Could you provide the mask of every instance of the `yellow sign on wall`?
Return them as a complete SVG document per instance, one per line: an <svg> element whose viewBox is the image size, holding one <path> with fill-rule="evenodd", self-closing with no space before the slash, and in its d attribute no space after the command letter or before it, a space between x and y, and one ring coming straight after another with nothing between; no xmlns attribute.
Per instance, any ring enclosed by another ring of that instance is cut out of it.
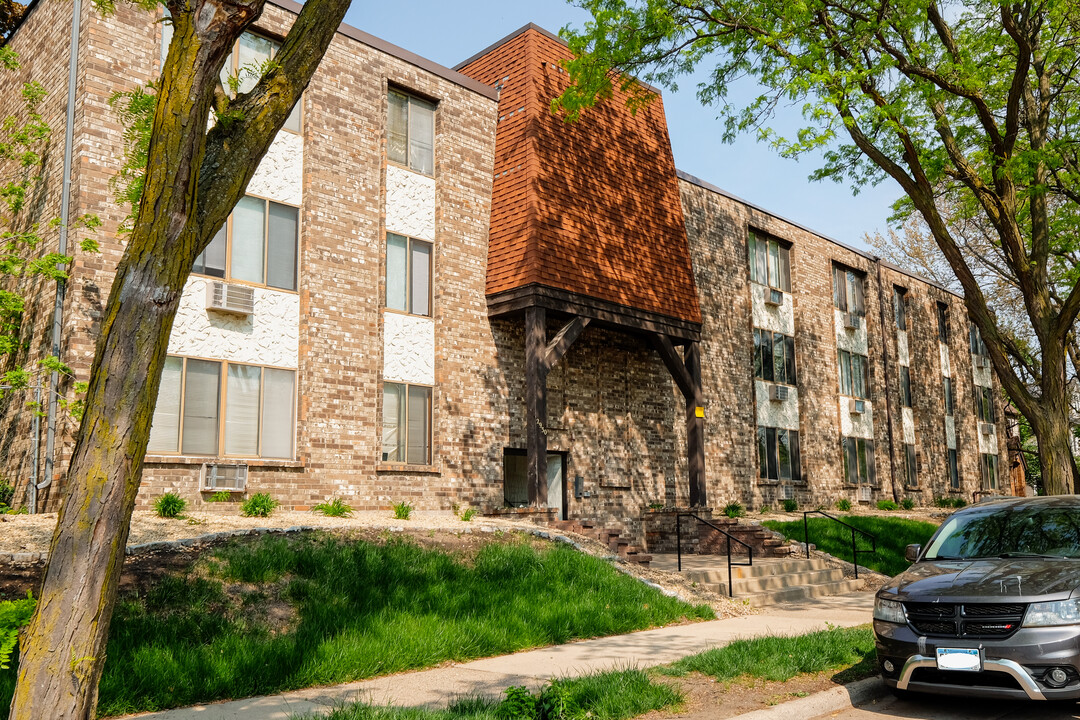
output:
<svg viewBox="0 0 1080 720"><path fill-rule="evenodd" d="M699 406L700 407L696 407L695 412L696 417L700 418L704 418L705 417L705 413L704 408Z"/></svg>

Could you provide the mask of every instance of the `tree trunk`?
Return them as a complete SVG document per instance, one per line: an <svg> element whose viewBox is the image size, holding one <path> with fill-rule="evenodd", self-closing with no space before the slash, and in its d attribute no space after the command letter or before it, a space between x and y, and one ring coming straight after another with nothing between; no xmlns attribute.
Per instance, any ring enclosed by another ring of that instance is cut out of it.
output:
<svg viewBox="0 0 1080 720"><path fill-rule="evenodd" d="M260 13L265 0L205 0L182 4L169 0L175 33L159 86L145 184L138 216L109 294L91 372L84 413L67 473L67 492L53 537L38 605L23 644L10 720L89 720L95 716L98 684L104 665L106 643L169 337L183 288L195 258L205 248L242 195L259 162L313 74L348 7L348 0L308 0L283 45L278 62L251 92L233 101L242 118L228 128L219 125L208 134L206 129L220 69L235 40Z"/></svg>
<svg viewBox="0 0 1080 720"><path fill-rule="evenodd" d="M1032 419L1032 428L1036 436L1042 472L1044 492L1048 495L1060 495L1080 492L1080 477L1072 451L1071 442L1072 434L1069 419L1068 403L1064 409L1052 407L1036 419Z"/></svg>

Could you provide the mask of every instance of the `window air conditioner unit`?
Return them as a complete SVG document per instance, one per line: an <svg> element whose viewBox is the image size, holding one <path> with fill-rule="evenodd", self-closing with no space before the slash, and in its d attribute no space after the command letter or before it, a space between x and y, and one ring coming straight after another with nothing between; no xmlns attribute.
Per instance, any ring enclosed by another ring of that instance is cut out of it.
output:
<svg viewBox="0 0 1080 720"><path fill-rule="evenodd" d="M993 423L983 422L979 422L980 433L984 435L993 435L995 432L995 426Z"/></svg>
<svg viewBox="0 0 1080 720"><path fill-rule="evenodd" d="M254 288L217 281L212 281L207 283L206 309L241 315L251 315L254 311Z"/></svg>
<svg viewBox="0 0 1080 720"><path fill-rule="evenodd" d="M202 469L202 488L207 491L218 491L241 492L245 490L248 471L247 465L235 465L203 464Z"/></svg>
<svg viewBox="0 0 1080 720"><path fill-rule="evenodd" d="M863 414L865 411L865 400L853 398L849 398L849 408L851 414Z"/></svg>
<svg viewBox="0 0 1080 720"><path fill-rule="evenodd" d="M787 401L789 388L782 385L771 384L769 387L769 397L770 401L779 402Z"/></svg>
<svg viewBox="0 0 1080 720"><path fill-rule="evenodd" d="M767 305L778 306L782 305L784 293L780 290L771 288L765 288L764 293L764 300Z"/></svg>
<svg viewBox="0 0 1080 720"><path fill-rule="evenodd" d="M843 314L845 328L855 330L859 329L861 325L861 317L855 313L851 312L848 312Z"/></svg>
<svg viewBox="0 0 1080 720"><path fill-rule="evenodd" d="M781 500L787 500L794 499L794 490L792 486L786 484L781 486Z"/></svg>
<svg viewBox="0 0 1080 720"><path fill-rule="evenodd" d="M975 368L989 368L990 364L988 357L980 355L976 355L975 358Z"/></svg>
<svg viewBox="0 0 1080 720"><path fill-rule="evenodd" d="M869 485L859 487L858 492L858 498L859 502L870 502L872 499L872 489Z"/></svg>

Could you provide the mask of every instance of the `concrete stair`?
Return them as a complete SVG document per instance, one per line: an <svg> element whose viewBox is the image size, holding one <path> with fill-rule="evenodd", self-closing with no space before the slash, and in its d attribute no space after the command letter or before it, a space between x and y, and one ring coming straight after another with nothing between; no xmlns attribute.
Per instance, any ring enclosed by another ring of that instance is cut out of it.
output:
<svg viewBox="0 0 1080 720"><path fill-rule="evenodd" d="M824 560L817 558L755 558L753 566L732 566L732 597L760 607L782 603L795 603L810 599L856 592L862 584L859 580L845 579L840 569L829 567ZM721 595L728 595L728 576L726 556L683 555L683 574L688 578ZM675 555L656 555L651 566L657 569L674 570L678 567Z"/></svg>
<svg viewBox="0 0 1080 720"><path fill-rule="evenodd" d="M786 541L775 537L764 527L756 523L739 522L738 520L721 516L712 518L710 522L729 534L753 548L755 560L758 558L787 557L790 552ZM704 554L727 555L727 538L723 535L704 523L697 523L700 541L698 552ZM745 548L732 541L732 554L745 555Z"/></svg>
<svg viewBox="0 0 1080 720"><path fill-rule="evenodd" d="M596 528L591 522L583 520L561 520L547 523L549 527L566 532L571 532L597 541L607 546L612 553L618 555L630 563L648 568L653 557L645 552L644 548L632 544L621 536L621 532L602 528Z"/></svg>

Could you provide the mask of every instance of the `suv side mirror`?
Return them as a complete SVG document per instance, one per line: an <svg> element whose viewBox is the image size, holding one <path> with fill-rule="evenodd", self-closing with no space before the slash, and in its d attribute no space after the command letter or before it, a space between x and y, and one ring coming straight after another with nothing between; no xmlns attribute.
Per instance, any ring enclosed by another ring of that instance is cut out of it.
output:
<svg viewBox="0 0 1080 720"><path fill-rule="evenodd" d="M922 549L921 544L908 544L905 549L905 559L908 561L913 563L917 561L921 553Z"/></svg>

